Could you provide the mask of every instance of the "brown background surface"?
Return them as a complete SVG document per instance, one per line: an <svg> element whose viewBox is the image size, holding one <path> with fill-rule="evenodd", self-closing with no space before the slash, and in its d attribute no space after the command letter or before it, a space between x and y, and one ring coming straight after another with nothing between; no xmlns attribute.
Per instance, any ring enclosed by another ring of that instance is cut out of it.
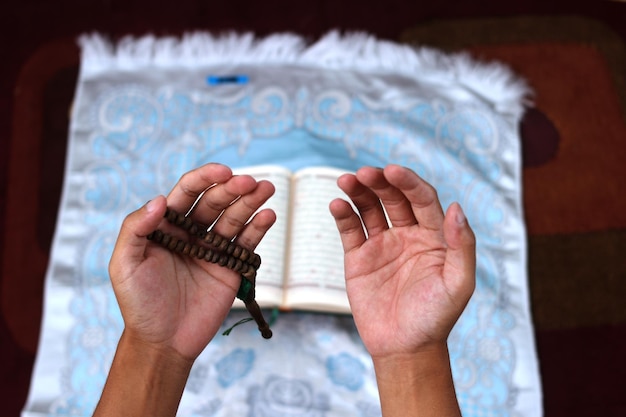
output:
<svg viewBox="0 0 626 417"><path fill-rule="evenodd" d="M4 416L17 416L25 401L39 333L44 278L62 182L69 108L74 93L79 57L74 41L76 34L96 30L116 36L134 33L178 34L185 30L250 30L262 34L287 30L314 38L333 28L364 30L388 39L433 46L450 51L469 50L477 59L505 61L533 87L535 108L527 113L521 125L524 162L524 205L529 236L529 279L544 392L546 416L626 416L626 400L623 395L626 376L626 311L623 300L626 290L626 202L624 195L626 172L626 3L604 1L508 2L485 1L427 4L405 1L315 1L303 3L275 0L260 2L232 1L227 4L187 0L168 3L143 0L80 2L76 0L45 1L23 0L0 5L0 49L4 55L0 71L0 260L0 401Z"/></svg>

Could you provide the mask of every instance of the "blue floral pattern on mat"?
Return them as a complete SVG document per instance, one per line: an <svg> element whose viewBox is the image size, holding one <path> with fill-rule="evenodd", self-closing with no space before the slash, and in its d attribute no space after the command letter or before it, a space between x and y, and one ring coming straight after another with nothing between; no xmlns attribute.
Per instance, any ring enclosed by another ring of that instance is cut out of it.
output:
<svg viewBox="0 0 626 417"><path fill-rule="evenodd" d="M321 394L316 394L310 382L299 379L291 379L278 376L270 376L264 381L263 385L254 385L249 388L248 395L248 403L250 407L249 417L289 417L293 416L314 417L324 417L329 407L327 395Z"/></svg>
<svg viewBox="0 0 626 417"><path fill-rule="evenodd" d="M352 391L356 391L361 388L364 382L364 377L365 367L359 360L346 353L342 353L337 355L329 356L326 361L326 366L329 378L335 385L342 386Z"/></svg>
<svg viewBox="0 0 626 417"><path fill-rule="evenodd" d="M218 373L218 381L221 386L226 388L232 385L245 376L252 370L254 364L255 354L253 349L238 349L240 348L234 350L216 363L216 369Z"/></svg>
<svg viewBox="0 0 626 417"><path fill-rule="evenodd" d="M306 79L287 89L278 84L231 88L231 93L158 86L148 83L98 85L81 97L75 110L68 176L72 198L67 210L82 219L75 238L75 271L58 273L53 278L74 288L68 309L73 322L65 348L66 367L59 379L65 393L50 409L51 415L90 414L98 398L123 324L108 282L106 265L122 218L157 194L167 193L182 173L211 160L235 167L272 163L293 169L322 164L352 170L366 164L382 165L392 162L409 166L437 187L444 206L459 200L471 220L478 239L478 289L452 334L449 343L456 387L465 416L512 416L517 387L511 382L518 357L511 336L517 325L515 307L507 296L510 274L501 260L507 250L506 224L517 221L509 217L516 190L511 183L510 163L504 164L501 155L515 155L519 147L507 121L486 105L454 103L426 92L409 103L394 104L350 93L335 83L326 88L310 88ZM272 345L261 342L257 334L237 329L237 335L222 340L219 335L194 367L181 407L181 416L227 416L232 407L248 416L326 416L330 409L345 416L380 416L372 366L350 319L301 314L281 315ZM309 333L311 322L321 323L319 328ZM270 370L271 357L280 368Z"/></svg>

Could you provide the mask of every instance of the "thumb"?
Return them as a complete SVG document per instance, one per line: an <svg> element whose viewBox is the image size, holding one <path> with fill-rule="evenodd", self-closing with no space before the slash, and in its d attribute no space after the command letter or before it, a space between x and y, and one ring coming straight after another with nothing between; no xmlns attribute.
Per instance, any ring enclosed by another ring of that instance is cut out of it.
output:
<svg viewBox="0 0 626 417"><path fill-rule="evenodd" d="M458 203L453 203L448 209L445 216L443 229L445 241L447 245L447 250L443 272L443 276L446 283L453 291L466 299L465 302L470 298L475 286L476 264L476 245L475 236L465 216L461 207Z"/></svg>
<svg viewBox="0 0 626 417"><path fill-rule="evenodd" d="M158 196L139 209L129 214L123 222L114 248L109 267L110 275L114 276L123 270L133 270L143 261L148 240L146 238L151 232L157 228L165 213L167 202L165 196Z"/></svg>

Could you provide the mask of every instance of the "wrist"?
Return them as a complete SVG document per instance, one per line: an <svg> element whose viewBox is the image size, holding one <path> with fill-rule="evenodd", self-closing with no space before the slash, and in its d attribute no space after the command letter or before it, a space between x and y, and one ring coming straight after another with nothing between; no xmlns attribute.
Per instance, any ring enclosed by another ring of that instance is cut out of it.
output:
<svg viewBox="0 0 626 417"><path fill-rule="evenodd" d="M187 359L172 349L161 348L134 337L128 332L124 331L120 339L104 390L94 416L113 416L122 415L131 417L147 415L156 416L175 416L193 361Z"/></svg>
<svg viewBox="0 0 626 417"><path fill-rule="evenodd" d="M186 375L190 370L193 364L194 360L184 356L173 348L145 341L131 332L125 329L122 334L116 351L139 357L137 358L145 366L146 370L160 371L161 367L169 370L167 372Z"/></svg>
<svg viewBox="0 0 626 417"><path fill-rule="evenodd" d="M377 373L377 378L385 380L389 379L393 381L398 381L398 378L406 382L417 381L430 378L434 375L440 375L442 371L449 369L449 355L446 342L430 345L413 352L405 352L374 356L372 357L375 369Z"/></svg>
<svg viewBox="0 0 626 417"><path fill-rule="evenodd" d="M459 416L460 412L453 383L447 346L445 343L430 346L419 351L410 353L403 353L374 357L373 360L383 413L383 417L406 416Z"/></svg>

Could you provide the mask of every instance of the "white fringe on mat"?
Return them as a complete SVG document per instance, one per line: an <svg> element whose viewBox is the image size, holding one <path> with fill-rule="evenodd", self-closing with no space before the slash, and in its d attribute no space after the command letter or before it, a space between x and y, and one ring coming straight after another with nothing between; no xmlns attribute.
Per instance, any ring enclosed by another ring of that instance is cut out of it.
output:
<svg viewBox="0 0 626 417"><path fill-rule="evenodd" d="M530 105L531 90L525 81L517 76L505 65L495 62L479 62L466 53L447 54L433 48L412 46L383 40L362 32L342 34L338 31L331 31L314 43L307 43L303 37L289 33L274 34L260 39L249 33L226 33L218 36L203 32L189 33L179 38L147 36L137 38L126 37L114 44L99 34L82 35L78 41L82 49L82 70L90 72L117 69L134 69L153 66L164 68L246 64L301 65L328 69L353 70L364 72L389 72L418 78L422 80L450 86L459 85L482 97L502 112L521 115L525 105Z"/></svg>

